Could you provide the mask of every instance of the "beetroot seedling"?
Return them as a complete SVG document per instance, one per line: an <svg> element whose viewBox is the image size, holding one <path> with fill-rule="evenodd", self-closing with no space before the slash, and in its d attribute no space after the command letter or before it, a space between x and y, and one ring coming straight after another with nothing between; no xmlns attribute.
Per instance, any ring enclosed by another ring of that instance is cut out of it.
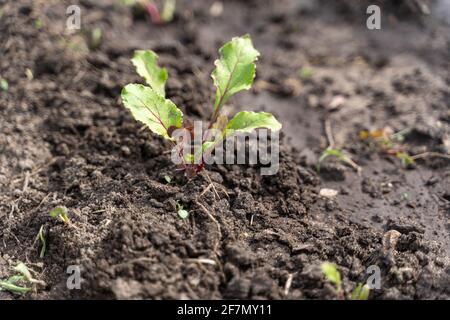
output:
<svg viewBox="0 0 450 320"><path fill-rule="evenodd" d="M338 161L345 163L349 165L359 172L361 169L345 152L339 149L328 148L324 150L319 158L316 168L318 172L320 172L321 166L322 163L329 157L334 157L338 159Z"/></svg>
<svg viewBox="0 0 450 320"><path fill-rule="evenodd" d="M68 212L67 208L63 207L57 207L52 210L51 210L49 214L52 218L56 218L61 220L64 224L68 225L70 222L70 220L68 216Z"/></svg>
<svg viewBox="0 0 450 320"><path fill-rule="evenodd" d="M409 155L404 149L402 143L405 139L404 135L410 131L408 128L396 133L392 133L392 132L389 128L385 128L381 130L366 131L366 130L360 131L359 135L360 139L376 145L376 147L380 149L389 155L395 156L396 158L400 160L405 167L411 166L414 162L414 157Z"/></svg>
<svg viewBox="0 0 450 320"><path fill-rule="evenodd" d="M282 126L272 114L264 112L255 112L243 111L239 112L230 120L225 116L221 114L223 108L231 96L243 90L250 90L255 76L256 67L255 63L260 53L253 46L250 36L246 35L242 37L237 37L226 43L220 50L220 58L214 62L216 67L212 74L213 81L216 91L212 114L208 127L221 133L213 142L207 132L201 138L201 145L192 153L185 153L184 148L176 149L178 155L181 160L180 169L185 171L187 176L192 177L204 169L205 161L210 154L212 149L228 137L240 132L250 132L259 128L265 128L274 131L280 130ZM158 66L157 61L158 56L151 50L144 51L140 50L135 52L132 62L136 68L137 73L143 77L148 85L134 84L129 84L124 87L121 95L124 106L130 110L135 119L143 123L154 133L161 136L174 144L178 141L172 134L177 129L183 129L194 136L194 129L190 120L183 120L183 113L170 99L165 98L165 85L168 77L167 70Z"/></svg>
<svg viewBox="0 0 450 320"><path fill-rule="evenodd" d="M102 42L103 38L103 33L101 28L97 27L91 31L90 38L90 48L94 50L98 49L100 46Z"/></svg>
<svg viewBox="0 0 450 320"><path fill-rule="evenodd" d="M339 296L343 295L342 287L341 282L341 276L335 264L329 262L325 262L321 264L321 269L327 280L335 285L335 290L337 295Z"/></svg>
<svg viewBox="0 0 450 320"><path fill-rule="evenodd" d="M164 180L165 180L167 184L173 184L174 182L172 178L168 175L166 175L164 176Z"/></svg>
<svg viewBox="0 0 450 320"><path fill-rule="evenodd" d="M36 240L39 240L41 244L41 248L40 252L39 257L42 258L45 256L47 249L47 242L45 236L44 230L44 226L43 224L40 228L40 229L36 238Z"/></svg>
<svg viewBox="0 0 450 320"><path fill-rule="evenodd" d="M0 280L0 291L5 290L15 294L24 294L32 290L32 288L23 286L26 283L30 283L34 285L45 285L44 281L34 279L29 270L27 266L23 262L19 262L15 268L14 266L14 270L17 274L12 276L5 280Z"/></svg>
<svg viewBox="0 0 450 320"><path fill-rule="evenodd" d="M321 269L327 280L335 285L335 290L336 294L339 299L345 299L344 292L342 285L341 275L334 263L325 262L321 264ZM358 283L358 284L351 294L351 300L367 300L369 295L370 290L367 285L363 285L362 283Z"/></svg>
<svg viewBox="0 0 450 320"><path fill-rule="evenodd" d="M183 205L181 205L177 200L176 204L177 208L177 212L178 216L182 219L184 219L188 218L189 214L190 213L186 210L185 210Z"/></svg>
<svg viewBox="0 0 450 320"><path fill-rule="evenodd" d="M24 263L20 262L19 262L15 268L14 269L14 270L22 275L27 282L35 284L45 285L45 282L40 280L35 279L32 275L28 268Z"/></svg>
<svg viewBox="0 0 450 320"><path fill-rule="evenodd" d="M313 69L312 69L308 67L304 67L300 69L299 74L300 79L305 81L311 79L313 77L314 73Z"/></svg>
<svg viewBox="0 0 450 320"><path fill-rule="evenodd" d="M370 291L369 287L366 285L361 284L363 283L358 283L357 287L354 290L351 295L351 300L368 300L369 295Z"/></svg>
<svg viewBox="0 0 450 320"><path fill-rule="evenodd" d="M163 0L163 6L161 12L159 9L155 1L149 0L122 0L122 4L128 6L136 8L140 10L144 10L149 16L153 24L157 24L168 23L172 21L173 19L176 6L176 0Z"/></svg>
<svg viewBox="0 0 450 320"><path fill-rule="evenodd" d="M5 280L0 280L0 291L4 290L17 294L24 294L32 290L31 288L20 285L20 282L24 280L24 276L13 276Z"/></svg>

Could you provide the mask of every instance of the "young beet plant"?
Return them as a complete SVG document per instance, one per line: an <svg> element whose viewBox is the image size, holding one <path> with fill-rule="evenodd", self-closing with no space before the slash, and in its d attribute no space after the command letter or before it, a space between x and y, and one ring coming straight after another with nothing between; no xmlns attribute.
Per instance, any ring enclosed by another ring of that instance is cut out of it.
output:
<svg viewBox="0 0 450 320"><path fill-rule="evenodd" d="M207 128L219 131L219 137L212 138L208 130L201 138L201 147L191 153L185 153L183 149L176 149L181 160L181 169L185 170L187 176L193 176L203 170L206 157L211 154L212 149L228 137L240 132L250 132L259 128L265 128L275 131L280 130L282 126L272 114L264 112L255 112L243 111L238 113L230 120L225 116L221 114L223 108L231 96L241 91L250 89L254 80L256 68L255 63L258 58L259 52L253 46L250 36L246 35L242 37L237 37L226 43L220 50L220 58L214 62L216 67L212 73L212 77L216 90L215 99L211 118ZM186 129L194 135L191 121L183 121L183 113L170 99L165 98L165 86L168 76L167 69L157 66L157 55L151 50L144 51L140 50L135 52L132 62L136 68L137 73L144 78L148 86L137 84L129 84L124 87L121 95L124 106L130 110L135 119L143 123L154 133L161 136L175 144L178 140L173 134L176 129Z"/></svg>
<svg viewBox="0 0 450 320"><path fill-rule="evenodd" d="M342 288L342 284L341 275L334 263L325 262L321 264L321 269L327 280L335 285L335 290L336 294L339 299L344 299L344 292ZM351 300L367 300L369 296L370 291L367 285L361 284L363 283L359 283L352 292L351 296Z"/></svg>

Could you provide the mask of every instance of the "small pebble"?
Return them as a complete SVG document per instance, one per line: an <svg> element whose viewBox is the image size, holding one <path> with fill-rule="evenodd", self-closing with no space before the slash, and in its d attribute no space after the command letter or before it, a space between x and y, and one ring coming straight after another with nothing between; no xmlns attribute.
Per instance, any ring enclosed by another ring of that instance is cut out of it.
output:
<svg viewBox="0 0 450 320"><path fill-rule="evenodd" d="M319 191L319 195L326 198L331 199L336 197L338 193L338 191L333 189L324 188Z"/></svg>

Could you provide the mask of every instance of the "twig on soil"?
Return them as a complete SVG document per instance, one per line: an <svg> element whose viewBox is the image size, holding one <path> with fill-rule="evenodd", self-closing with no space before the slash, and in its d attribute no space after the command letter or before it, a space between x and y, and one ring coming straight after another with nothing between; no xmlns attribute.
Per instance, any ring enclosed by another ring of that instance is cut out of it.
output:
<svg viewBox="0 0 450 320"><path fill-rule="evenodd" d="M219 194L218 194L213 182L212 181L210 177L206 171L205 170L205 174L210 184L211 185L215 195L215 197L216 195L219 200L220 198Z"/></svg>
<svg viewBox="0 0 450 320"><path fill-rule="evenodd" d="M216 261L212 260L213 259L201 258L196 258L198 259L192 258L186 259L187 262L190 262L202 264L208 264L210 265L215 266L217 265Z"/></svg>
<svg viewBox="0 0 450 320"><path fill-rule="evenodd" d="M147 257L141 257L133 259L132 259L128 261L114 265L111 266L111 268L115 270L117 268L118 268L132 264L139 262L146 262L153 263L155 262L155 258Z"/></svg>
<svg viewBox="0 0 450 320"><path fill-rule="evenodd" d="M200 197L201 197L207 192L211 189L212 185L213 184L209 184L202 192L199 196Z"/></svg>
<svg viewBox="0 0 450 320"><path fill-rule="evenodd" d="M198 197L199 198L201 197L212 188L214 192L214 197L220 199L222 199L217 191L216 187L212 181L209 175L205 172L205 176L207 177L209 184L201 193ZM221 186L220 185L221 190L225 195L229 200L230 198L230 197L227 191Z"/></svg>
<svg viewBox="0 0 450 320"><path fill-rule="evenodd" d="M328 148L333 149L334 149L335 143L332 130L331 123L329 119L330 118L326 118L324 123L325 131L328 142Z"/></svg>
<svg viewBox="0 0 450 320"><path fill-rule="evenodd" d="M289 293L289 291L291 287L293 278L293 274L289 274L285 284L284 291L284 296L287 296Z"/></svg>
<svg viewBox="0 0 450 320"><path fill-rule="evenodd" d="M101 213L108 211L105 209L98 209L100 210L93 211L92 214L96 214Z"/></svg>
<svg viewBox="0 0 450 320"><path fill-rule="evenodd" d="M436 152L425 152L423 153L412 156L411 155L411 159L415 160L419 159L423 159L429 157L437 157L441 158L450 159L450 155L440 153Z"/></svg>
<svg viewBox="0 0 450 320"><path fill-rule="evenodd" d="M216 225L218 234L218 238L215 244L214 245L213 250L218 256L218 248L222 237L220 225L216 218L207 210L205 206L198 201L195 201L195 202L201 209Z"/></svg>
<svg viewBox="0 0 450 320"><path fill-rule="evenodd" d="M30 173L28 170L25 174L24 182L22 190L23 193L26 193L28 188L30 177Z"/></svg>
<svg viewBox="0 0 450 320"><path fill-rule="evenodd" d="M335 149L335 142L332 129L331 123L329 118L326 118L324 123L325 131L326 136L328 141L328 148L326 149ZM362 169L357 163L355 163L349 156L345 156L345 157L344 161L354 169L360 176Z"/></svg>
<svg viewBox="0 0 450 320"><path fill-rule="evenodd" d="M59 156L53 158L49 161L34 169L29 175L28 179L34 176L44 169L44 168L48 167L52 165L58 160L63 157ZM22 176L11 181L14 184L26 178L26 176L24 177Z"/></svg>
<svg viewBox="0 0 450 320"><path fill-rule="evenodd" d="M349 157L347 157L346 162L359 174L361 173L362 169L359 165L358 165Z"/></svg>
<svg viewBox="0 0 450 320"><path fill-rule="evenodd" d="M12 202L11 205L11 210L9 214L9 219L12 219L13 217L13 216L15 209L16 205L15 202Z"/></svg>
<svg viewBox="0 0 450 320"><path fill-rule="evenodd" d="M36 208L35 208L31 211L34 212L38 210L41 206L47 199L52 193L53 192L51 192L47 194L41 201Z"/></svg>

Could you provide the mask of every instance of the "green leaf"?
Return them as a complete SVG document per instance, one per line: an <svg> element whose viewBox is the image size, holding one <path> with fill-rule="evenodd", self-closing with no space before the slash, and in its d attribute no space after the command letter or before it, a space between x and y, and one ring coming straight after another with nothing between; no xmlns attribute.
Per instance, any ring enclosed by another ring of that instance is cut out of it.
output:
<svg viewBox="0 0 450 320"><path fill-rule="evenodd" d="M23 287L19 286L14 283L11 282L14 282L9 280L7 281L0 281L0 291L2 290L6 290L11 292L13 293L24 294L32 290L30 289L32 288Z"/></svg>
<svg viewBox="0 0 450 320"><path fill-rule="evenodd" d="M23 262L19 262L15 268L13 269L16 271L20 273L24 276L27 281L32 282L34 280L30 272L27 267Z"/></svg>
<svg viewBox="0 0 450 320"><path fill-rule="evenodd" d="M396 157L401 160L402 164L406 167L407 167L413 164L414 163L414 159L407 153L405 152L399 151L396 153Z"/></svg>
<svg viewBox="0 0 450 320"><path fill-rule="evenodd" d="M341 277L339 272L337 269L335 263L325 262L321 265L321 269L325 276L327 280L333 283L336 287L336 291L339 292L341 291Z"/></svg>
<svg viewBox="0 0 450 320"><path fill-rule="evenodd" d="M10 277L5 281L8 283L12 284L16 284L20 281L22 281L27 280L23 277L25 276L19 275L15 275Z"/></svg>
<svg viewBox="0 0 450 320"><path fill-rule="evenodd" d="M215 115L232 95L240 91L250 89L254 80L256 67L254 62L258 59L259 53L253 46L251 39L249 35L241 37L235 37L224 45L219 51L221 58L215 61L216 67L212 74L214 84L217 88L215 99L214 110Z"/></svg>
<svg viewBox="0 0 450 320"><path fill-rule="evenodd" d="M176 202L177 210L177 214L178 214L180 218L185 219L189 216L189 215L188 211L184 209L184 206L180 204L178 200Z"/></svg>
<svg viewBox="0 0 450 320"><path fill-rule="evenodd" d="M42 280L37 280L33 278L28 268L24 263L20 262L19 262L17 266L13 269L16 271L20 273L23 277L23 279L31 283L42 284L40 285L45 285L45 282L41 281Z"/></svg>
<svg viewBox="0 0 450 320"><path fill-rule="evenodd" d="M265 128L269 129L273 131L277 131L281 129L282 125L276 119L272 114L264 112L255 112L243 111L236 114L228 123L225 129L225 136L228 136L237 131L242 132L250 132L258 128Z"/></svg>
<svg viewBox="0 0 450 320"><path fill-rule="evenodd" d="M195 163L195 155L190 153L184 155L184 159L186 163L191 164Z"/></svg>
<svg viewBox="0 0 450 320"><path fill-rule="evenodd" d="M2 90L6 92L6 90L7 92L9 88L9 84L7 80L5 79L0 78L0 87Z"/></svg>
<svg viewBox="0 0 450 320"><path fill-rule="evenodd" d="M189 216L189 214L187 210L181 209L179 210L177 211L179 212L177 212L180 218L185 219Z"/></svg>
<svg viewBox="0 0 450 320"><path fill-rule="evenodd" d="M131 60L136 69L137 73L144 78L149 86L155 91L164 97L165 97L165 84L168 78L168 73L166 69L158 67L157 62L158 57L156 53L151 50L137 50Z"/></svg>
<svg viewBox="0 0 450 320"><path fill-rule="evenodd" d="M34 19L34 24L35 28L39 30L40 29L43 27L43 22L41 18L39 16L35 21Z"/></svg>
<svg viewBox="0 0 450 320"><path fill-rule="evenodd" d="M182 120L183 114L172 101L166 99L151 88L138 84L129 84L123 88L121 95L125 107L129 109L135 119L143 123L153 132L167 139L172 140L168 131L170 127L180 128L182 124Z"/></svg>
<svg viewBox="0 0 450 320"><path fill-rule="evenodd" d="M301 80L305 80L309 79L313 76L314 72L313 69L307 67L303 67L299 72L299 77L300 75Z"/></svg>
<svg viewBox="0 0 450 320"><path fill-rule="evenodd" d="M173 182L171 177L167 175L165 175L164 178L167 184L171 184Z"/></svg>
<svg viewBox="0 0 450 320"><path fill-rule="evenodd" d="M366 286L368 285L364 285L361 283L359 283L352 293L351 298L351 300L368 300L370 289Z"/></svg>
<svg viewBox="0 0 450 320"><path fill-rule="evenodd" d="M103 33L101 28L97 27L91 31L91 35L90 44L91 48L94 49L94 50L99 48L102 42L103 38Z"/></svg>
<svg viewBox="0 0 450 320"><path fill-rule="evenodd" d="M331 149L329 148L324 151L319 159L319 163L323 162L326 158L330 156L334 156L341 160L345 159L345 155L342 150L336 149Z"/></svg>
<svg viewBox="0 0 450 320"><path fill-rule="evenodd" d="M64 207L57 207L52 210L51 210L49 214L52 218L56 218L67 213Z"/></svg>
<svg viewBox="0 0 450 320"><path fill-rule="evenodd" d="M176 0L165 0L163 9L161 15L162 20L167 23L167 22L171 22L173 19L174 14L176 6Z"/></svg>
<svg viewBox="0 0 450 320"><path fill-rule="evenodd" d="M70 223L69 222L68 211L66 207L60 206L61 207L57 207L50 211L49 215L53 218L59 218L66 224Z"/></svg>
<svg viewBox="0 0 450 320"><path fill-rule="evenodd" d="M345 161L346 157L347 158L345 154L342 150L336 149L327 148L327 149L323 151L323 152L319 158L317 166L317 171L320 172L320 167L323 161L327 158L331 156L334 156L341 161Z"/></svg>

